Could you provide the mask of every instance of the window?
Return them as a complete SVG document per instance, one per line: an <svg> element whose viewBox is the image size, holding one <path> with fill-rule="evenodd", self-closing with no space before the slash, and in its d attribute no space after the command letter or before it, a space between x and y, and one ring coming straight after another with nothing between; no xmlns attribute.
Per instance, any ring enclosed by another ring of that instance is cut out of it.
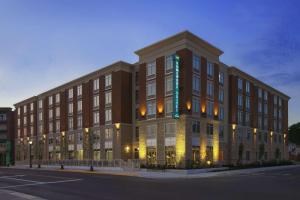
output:
<svg viewBox="0 0 300 200"><path fill-rule="evenodd" d="M156 138L157 132L157 126L155 125L148 125L146 128L146 134L147 138Z"/></svg>
<svg viewBox="0 0 300 200"><path fill-rule="evenodd" d="M214 94L213 96L214 92L213 87L213 82L209 81L207 81L207 95L209 98L213 98Z"/></svg>
<svg viewBox="0 0 300 200"><path fill-rule="evenodd" d="M77 128L80 128L78 129L82 128L82 115L78 115L77 118Z"/></svg>
<svg viewBox="0 0 300 200"><path fill-rule="evenodd" d="M195 135L195 132L198 136L200 133L200 122L198 121L193 121L192 126L192 131Z"/></svg>
<svg viewBox="0 0 300 200"><path fill-rule="evenodd" d="M251 139L251 130L249 128L247 131L247 140L250 141Z"/></svg>
<svg viewBox="0 0 300 200"><path fill-rule="evenodd" d="M238 78L238 88L239 90L243 90L243 80L240 78Z"/></svg>
<svg viewBox="0 0 300 200"><path fill-rule="evenodd" d="M68 112L69 114L73 114L73 103L69 103L68 106Z"/></svg>
<svg viewBox="0 0 300 200"><path fill-rule="evenodd" d="M250 124L250 116L249 112L246 112L245 115L245 123L248 127Z"/></svg>
<svg viewBox="0 0 300 200"><path fill-rule="evenodd" d="M278 100L276 95L275 94L273 98L274 104L275 105L277 105L277 101L278 103L277 99Z"/></svg>
<svg viewBox="0 0 300 200"><path fill-rule="evenodd" d="M220 125L219 128L219 139L224 139L224 125Z"/></svg>
<svg viewBox="0 0 300 200"><path fill-rule="evenodd" d="M200 92L200 80L199 76L193 75L193 91L197 93L198 95Z"/></svg>
<svg viewBox="0 0 300 200"><path fill-rule="evenodd" d="M258 128L262 129L260 128L262 128L262 117L260 116L258 116Z"/></svg>
<svg viewBox="0 0 300 200"><path fill-rule="evenodd" d="M219 72L219 83L222 85L224 85L224 73L223 72Z"/></svg>
<svg viewBox="0 0 300 200"><path fill-rule="evenodd" d="M25 115L23 121L24 121L24 125L28 124L27 123L27 117Z"/></svg>
<svg viewBox="0 0 300 200"><path fill-rule="evenodd" d="M222 103L224 103L224 91L225 90L221 89L219 91L219 101Z"/></svg>
<svg viewBox="0 0 300 200"><path fill-rule="evenodd" d="M61 102L60 101L60 94L58 92L55 97L56 104L57 103Z"/></svg>
<svg viewBox="0 0 300 200"><path fill-rule="evenodd" d="M273 125L274 131L277 131L277 120L274 120Z"/></svg>
<svg viewBox="0 0 300 200"><path fill-rule="evenodd" d="M105 104L111 104L111 102L112 92L110 91L111 92L106 92L105 95Z"/></svg>
<svg viewBox="0 0 300 200"><path fill-rule="evenodd" d="M250 82L246 81L246 93L249 94L250 94Z"/></svg>
<svg viewBox="0 0 300 200"><path fill-rule="evenodd" d="M268 134L266 132L264 135L264 142L267 143L268 141Z"/></svg>
<svg viewBox="0 0 300 200"><path fill-rule="evenodd" d="M30 111L33 111L34 109L34 104L32 102L30 105Z"/></svg>
<svg viewBox="0 0 300 200"><path fill-rule="evenodd" d="M6 121L7 117L6 118L6 114L0 114L0 121Z"/></svg>
<svg viewBox="0 0 300 200"><path fill-rule="evenodd" d="M278 106L282 106L282 99L280 98L278 98Z"/></svg>
<svg viewBox="0 0 300 200"><path fill-rule="evenodd" d="M54 97L50 96L48 97L49 105L50 107L53 103L53 98Z"/></svg>
<svg viewBox="0 0 300 200"><path fill-rule="evenodd" d="M278 118L281 119L282 117L282 113L281 109L278 109Z"/></svg>
<svg viewBox="0 0 300 200"><path fill-rule="evenodd" d="M19 127L21 124L21 122L19 118L18 117L17 124Z"/></svg>
<svg viewBox="0 0 300 200"><path fill-rule="evenodd" d="M147 114L148 116L155 115L156 115L156 102L154 101L148 101L147 104Z"/></svg>
<svg viewBox="0 0 300 200"><path fill-rule="evenodd" d="M48 125L49 127L49 132L53 132L53 123L51 122L50 121Z"/></svg>
<svg viewBox="0 0 300 200"><path fill-rule="evenodd" d="M154 61L147 64L147 76L155 76L156 72L156 62Z"/></svg>
<svg viewBox="0 0 300 200"><path fill-rule="evenodd" d="M73 119L74 118L70 117L68 119L68 129L71 130L73 129Z"/></svg>
<svg viewBox="0 0 300 200"><path fill-rule="evenodd" d="M30 115L30 123L33 123L34 120L33 114ZM1 118L0 118L0 121L1 121ZM0 117L1 117L1 116Z"/></svg>
<svg viewBox="0 0 300 200"><path fill-rule="evenodd" d="M112 109L108 109L106 110L105 111L105 120L106 122L111 121L112 117L111 113L112 115L111 110Z"/></svg>
<svg viewBox="0 0 300 200"><path fill-rule="evenodd" d="M250 97L248 96L246 96L246 109L249 110L250 110Z"/></svg>
<svg viewBox="0 0 300 200"><path fill-rule="evenodd" d="M193 113L199 113L200 111L200 102L199 98L197 98L193 97L192 103L192 107Z"/></svg>
<svg viewBox="0 0 300 200"><path fill-rule="evenodd" d="M209 78L213 78L214 72L214 70L213 63L209 62L207 62L207 75Z"/></svg>
<svg viewBox="0 0 300 200"><path fill-rule="evenodd" d="M77 96L81 96L82 94L82 85L78 85L77 88Z"/></svg>
<svg viewBox="0 0 300 200"><path fill-rule="evenodd" d="M213 116L213 102L209 101L207 101L207 117L212 118Z"/></svg>
<svg viewBox="0 0 300 200"><path fill-rule="evenodd" d="M60 107L56 107L55 114L56 117L60 117Z"/></svg>
<svg viewBox="0 0 300 200"><path fill-rule="evenodd" d="M219 109L219 120L224 120L224 107L220 106Z"/></svg>
<svg viewBox="0 0 300 200"><path fill-rule="evenodd" d="M268 118L266 116L264 119L264 129L267 130L268 128Z"/></svg>
<svg viewBox="0 0 300 200"><path fill-rule="evenodd" d="M258 112L261 113L262 111L262 103L260 102L258 102Z"/></svg>
<svg viewBox="0 0 300 200"><path fill-rule="evenodd" d="M79 100L77 103L77 110L78 112L82 111L82 100Z"/></svg>
<svg viewBox="0 0 300 200"><path fill-rule="evenodd" d="M43 119L43 113L41 112L40 111L38 115L39 121L42 121Z"/></svg>
<svg viewBox="0 0 300 200"><path fill-rule="evenodd" d="M147 85L147 89L146 87L147 91L147 96L150 97L148 96L152 96L156 95L156 82L154 81L150 82L148 82Z"/></svg>
<svg viewBox="0 0 300 200"><path fill-rule="evenodd" d="M49 109L49 118L52 119L53 117L53 110L51 109Z"/></svg>
<svg viewBox="0 0 300 200"><path fill-rule="evenodd" d="M173 111L173 102L172 98L169 98L165 99L165 114L167 115L171 115Z"/></svg>
<svg viewBox="0 0 300 200"><path fill-rule="evenodd" d="M60 132L60 121L58 119L56 122L56 132Z"/></svg>
<svg viewBox="0 0 300 200"><path fill-rule="evenodd" d="M105 78L105 87L107 87L111 86L112 80L112 75L110 74L108 75L106 75Z"/></svg>
<svg viewBox="0 0 300 200"><path fill-rule="evenodd" d="M207 123L207 135L213 135L213 124Z"/></svg>
<svg viewBox="0 0 300 200"><path fill-rule="evenodd" d="M268 114L268 106L266 102L264 105L264 114Z"/></svg>
<svg viewBox="0 0 300 200"><path fill-rule="evenodd" d="M277 109L278 108L274 107L274 114L273 112L274 118L277 118Z"/></svg>
<svg viewBox="0 0 300 200"><path fill-rule="evenodd" d="M264 100L267 101L268 99L268 92L266 91L264 91Z"/></svg>
<svg viewBox="0 0 300 200"><path fill-rule="evenodd" d="M94 125L97 124L99 124L99 112L94 112L93 115L93 121ZM110 121L109 119L108 121Z"/></svg>
<svg viewBox="0 0 300 200"><path fill-rule="evenodd" d="M20 106L17 110L18 114L19 116L20 114Z"/></svg>
<svg viewBox="0 0 300 200"><path fill-rule="evenodd" d="M93 90L96 91L94 90L99 90L99 77L98 79L94 79L93 82Z"/></svg>
<svg viewBox="0 0 300 200"><path fill-rule="evenodd" d="M77 142L78 144L82 144L83 140L83 133L81 132L78 133Z"/></svg>
<svg viewBox="0 0 300 200"><path fill-rule="evenodd" d="M239 107L243 107L243 96L240 94L238 94L238 105Z"/></svg>
<svg viewBox="0 0 300 200"><path fill-rule="evenodd" d="M39 99L38 104L39 109L42 109L43 105L43 101L41 99L40 101ZM18 111L19 111L19 110L18 109ZM18 112L18 114L19 114L19 113Z"/></svg>
<svg viewBox="0 0 300 200"><path fill-rule="evenodd" d="M166 72L170 70L172 70L173 66L173 55L170 55L166 57L166 62L165 67L166 65L165 70Z"/></svg>
<svg viewBox="0 0 300 200"><path fill-rule="evenodd" d="M112 139L113 135L113 130L111 128L107 128L106 130L105 128L105 139L108 140Z"/></svg>
<svg viewBox="0 0 300 200"><path fill-rule="evenodd" d="M238 111L238 123L241 124L243 123L243 112L242 111Z"/></svg>
<svg viewBox="0 0 300 200"><path fill-rule="evenodd" d="M198 72L200 71L201 61L200 62L200 57L196 55L193 55L193 69Z"/></svg>
<svg viewBox="0 0 300 200"><path fill-rule="evenodd" d="M165 79L165 92L166 94L170 94L173 90L173 77L171 76L167 76Z"/></svg>
<svg viewBox="0 0 300 200"><path fill-rule="evenodd" d="M165 126L165 137L175 137L176 135L176 127L175 123L166 123Z"/></svg>
<svg viewBox="0 0 300 200"><path fill-rule="evenodd" d="M262 89L260 88L258 88L258 97L261 98L262 98Z"/></svg>
<svg viewBox="0 0 300 200"><path fill-rule="evenodd" d="M73 88L71 88L70 90L69 88L68 95L69 99L72 99L73 97Z"/></svg>
<svg viewBox="0 0 300 200"><path fill-rule="evenodd" d="M99 105L99 96L97 95L98 96L93 96L93 107L98 107Z"/></svg>

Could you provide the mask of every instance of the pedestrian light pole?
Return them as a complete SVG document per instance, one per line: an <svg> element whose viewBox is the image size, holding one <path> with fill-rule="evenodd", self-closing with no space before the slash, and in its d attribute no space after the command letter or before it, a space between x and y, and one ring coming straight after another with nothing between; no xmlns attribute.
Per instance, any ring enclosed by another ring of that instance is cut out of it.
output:
<svg viewBox="0 0 300 200"><path fill-rule="evenodd" d="M29 163L30 161L29 165L31 169L32 167L32 157L31 152L32 146L32 142L30 139L29 144Z"/></svg>

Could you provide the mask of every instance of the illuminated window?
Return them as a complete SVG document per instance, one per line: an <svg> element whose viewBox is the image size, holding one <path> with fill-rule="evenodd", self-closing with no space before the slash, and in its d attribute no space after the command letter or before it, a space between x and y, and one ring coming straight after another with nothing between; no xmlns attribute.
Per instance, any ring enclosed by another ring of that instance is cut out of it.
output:
<svg viewBox="0 0 300 200"><path fill-rule="evenodd" d="M30 110L33 111L34 109L34 104L32 102L30 105Z"/></svg>
<svg viewBox="0 0 300 200"><path fill-rule="evenodd" d="M24 105L23 110L24 114L27 113L27 107L28 106Z"/></svg>
<svg viewBox="0 0 300 200"><path fill-rule="evenodd" d="M219 72L219 83L222 85L224 85L224 73L223 72Z"/></svg>
<svg viewBox="0 0 300 200"><path fill-rule="evenodd" d="M56 107L56 109L55 113L56 117L60 117L60 107Z"/></svg>
<svg viewBox="0 0 300 200"><path fill-rule="evenodd" d="M105 128L105 139L108 140L112 139L113 137L113 130L111 128L107 128L106 130Z"/></svg>
<svg viewBox="0 0 300 200"><path fill-rule="evenodd" d="M111 121L112 117L111 113L112 115L111 110L112 109L108 109L106 110L105 111L105 120L106 122Z"/></svg>
<svg viewBox="0 0 300 200"><path fill-rule="evenodd" d="M39 109L42 109L43 105L43 101L41 99L40 101L39 99L38 104Z"/></svg>
<svg viewBox="0 0 300 200"><path fill-rule="evenodd" d="M61 94L57 93L55 99L56 103L59 103L60 101L60 95Z"/></svg>

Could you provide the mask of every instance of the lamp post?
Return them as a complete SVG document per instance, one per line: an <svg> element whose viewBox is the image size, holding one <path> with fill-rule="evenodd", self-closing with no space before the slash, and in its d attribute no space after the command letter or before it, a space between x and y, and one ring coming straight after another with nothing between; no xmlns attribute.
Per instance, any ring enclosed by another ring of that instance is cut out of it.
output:
<svg viewBox="0 0 300 200"><path fill-rule="evenodd" d="M60 156L64 158L62 159L65 159L65 154L64 156L65 152L64 153L65 146L64 148L65 144L64 145L65 141L65 132L63 131L61 132L62 138L62 143L61 148L62 146L61 150L62 154L61 152L62 155ZM63 171L64 168L63 161L61 161L61 168Z"/></svg>
<svg viewBox="0 0 300 200"><path fill-rule="evenodd" d="M32 167L32 159L31 150L32 142L30 139L29 144L29 163L30 161L29 165L31 169Z"/></svg>
<svg viewBox="0 0 300 200"><path fill-rule="evenodd" d="M90 171L93 171L93 145L92 147L93 143L92 140L92 136L93 135L89 134L89 128L85 128L86 136L87 134L86 138L87 136L87 141L89 145L88 146L88 151L90 163Z"/></svg>

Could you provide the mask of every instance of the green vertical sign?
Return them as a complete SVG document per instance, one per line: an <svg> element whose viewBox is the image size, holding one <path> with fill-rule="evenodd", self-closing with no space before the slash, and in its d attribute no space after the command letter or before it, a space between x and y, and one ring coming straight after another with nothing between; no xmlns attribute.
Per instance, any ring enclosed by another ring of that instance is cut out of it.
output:
<svg viewBox="0 0 300 200"><path fill-rule="evenodd" d="M180 65L179 60L180 62L179 56L175 55L173 55L173 89L173 112L172 116L174 119L178 119L179 117L179 63Z"/></svg>

